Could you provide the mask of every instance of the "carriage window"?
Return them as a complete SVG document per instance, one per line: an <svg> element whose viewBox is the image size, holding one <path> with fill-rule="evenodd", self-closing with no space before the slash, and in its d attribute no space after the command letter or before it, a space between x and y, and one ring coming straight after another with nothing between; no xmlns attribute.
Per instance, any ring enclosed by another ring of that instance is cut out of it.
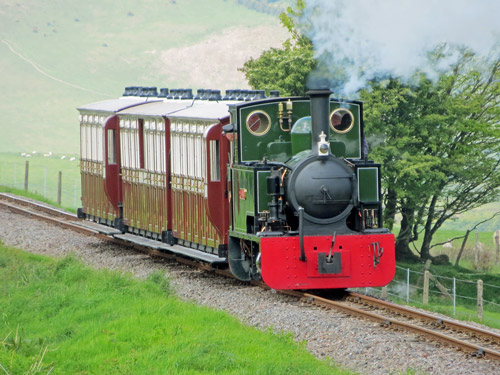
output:
<svg viewBox="0 0 500 375"><path fill-rule="evenodd" d="M217 140L211 140L209 141L210 153L210 177L211 181L220 181L220 163L219 154L220 156L219 147L219 141Z"/></svg>
<svg viewBox="0 0 500 375"><path fill-rule="evenodd" d="M108 164L116 164L116 160L115 137L115 130L113 129L108 129L107 145L108 147Z"/></svg>
<svg viewBox="0 0 500 375"><path fill-rule="evenodd" d="M91 133L91 137L92 153L90 159L93 161L98 161L97 156L97 149L98 145L97 140L97 127L93 125L91 126L90 127Z"/></svg>
<svg viewBox="0 0 500 375"><path fill-rule="evenodd" d="M87 158L86 147L87 140L86 139L86 130L84 125L82 124L80 128L80 145L81 145L80 149L81 155L81 159L84 160Z"/></svg>
<svg viewBox="0 0 500 375"><path fill-rule="evenodd" d="M145 141L144 132L144 119L139 119L138 122L139 145L139 150L138 148L139 154L139 168L144 170L145 166L144 149L145 149L144 145Z"/></svg>
<svg viewBox="0 0 500 375"><path fill-rule="evenodd" d="M96 129L96 141L97 139L96 147L97 155L96 157L98 162L102 163L103 161L103 130L101 126L97 126Z"/></svg>
<svg viewBox="0 0 500 375"><path fill-rule="evenodd" d="M86 148L86 158L87 160L91 160L91 153L92 149L91 144L91 127L87 124L85 124L85 130Z"/></svg>

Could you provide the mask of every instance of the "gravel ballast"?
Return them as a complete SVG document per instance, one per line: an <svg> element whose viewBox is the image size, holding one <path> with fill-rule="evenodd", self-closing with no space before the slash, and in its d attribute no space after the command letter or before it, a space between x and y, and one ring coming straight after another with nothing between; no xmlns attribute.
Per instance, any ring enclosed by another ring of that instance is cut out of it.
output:
<svg viewBox="0 0 500 375"><path fill-rule="evenodd" d="M300 342L305 342L308 350L319 358L330 358L345 367L363 374L404 374L408 373L425 374L500 374L500 366L498 362L475 358L458 351L424 339L413 334L381 328L378 324L334 311L326 311L316 307L302 304L293 298L191 268L183 265L156 260L123 247L13 213L4 208L0 208L0 238L5 245L19 248L33 253L60 257L72 252L89 266L129 272L140 278L144 278L154 270L162 270L168 273L173 289L180 298L216 309L225 310L247 324L263 330L271 329L276 332L290 332Z"/></svg>

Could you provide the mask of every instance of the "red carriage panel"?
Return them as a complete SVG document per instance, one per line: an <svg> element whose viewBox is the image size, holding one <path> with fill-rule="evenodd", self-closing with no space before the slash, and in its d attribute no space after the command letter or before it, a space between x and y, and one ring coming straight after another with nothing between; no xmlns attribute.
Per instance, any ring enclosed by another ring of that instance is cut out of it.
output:
<svg viewBox="0 0 500 375"><path fill-rule="evenodd" d="M82 213L113 222L119 215L118 203L120 199L118 177L119 179L119 165L107 168L115 163L109 163L108 156L119 156L119 145L117 120L115 113L121 110L139 105L145 102L146 98L118 98L90 104L77 108L80 112L81 167L82 187ZM115 142L108 145L106 140L114 138ZM105 130L106 124L111 133L107 134ZM111 173L111 177L108 181L109 173ZM111 201L108 195L112 197Z"/></svg>
<svg viewBox="0 0 500 375"><path fill-rule="evenodd" d="M218 126L214 126L209 129L206 134L207 160L207 210L208 217L215 227L220 237L224 239L224 243L228 242L229 214L229 201L226 195L228 155L229 143L227 139L222 133L222 126L228 122L224 121Z"/></svg>
<svg viewBox="0 0 500 375"><path fill-rule="evenodd" d="M163 232L169 229L169 218L167 166L167 156L169 149L168 127L163 118L151 117L140 118L123 116L120 121L121 135L121 150L123 202L123 215L124 223L130 227L157 234L159 238Z"/></svg>
<svg viewBox="0 0 500 375"><path fill-rule="evenodd" d="M117 209L111 204L106 193L106 188L104 156L104 131L105 115L82 112L80 116L80 135L81 147L80 164L81 176L82 198L82 209L85 214L98 218L112 221L117 217L118 213Z"/></svg>
<svg viewBox="0 0 500 375"><path fill-rule="evenodd" d="M219 244L226 243L224 236L222 225L227 225L227 217L224 222L224 215L214 221L210 215L209 202L212 197L208 195L208 185L211 180L209 174L209 157L210 149L209 142L214 140L221 141L221 125L213 121L186 119L171 119L171 178L172 200L172 234L186 245L210 251L203 247L217 248ZM217 203L226 204L219 198L225 194L221 191L215 198ZM219 171L219 178L226 174L224 165L223 172ZM225 176L223 181L212 181L216 183L225 183ZM213 149L220 153L221 146ZM221 158L220 154L217 159L221 165ZM214 187L210 190L215 192ZM220 207L221 211L225 207ZM227 155L225 161L227 164Z"/></svg>
<svg viewBox="0 0 500 375"><path fill-rule="evenodd" d="M121 177L120 145L120 132L118 115L107 118L104 128L104 148L105 152L104 156L105 174L105 191L110 203L111 203L117 213L119 210L119 205L122 200Z"/></svg>
<svg viewBox="0 0 500 375"><path fill-rule="evenodd" d="M111 205L105 192L105 184L103 174L103 165L87 161L81 161L81 176L82 198L82 206L83 212L89 215L100 218L113 221L117 217L117 213L112 205Z"/></svg>

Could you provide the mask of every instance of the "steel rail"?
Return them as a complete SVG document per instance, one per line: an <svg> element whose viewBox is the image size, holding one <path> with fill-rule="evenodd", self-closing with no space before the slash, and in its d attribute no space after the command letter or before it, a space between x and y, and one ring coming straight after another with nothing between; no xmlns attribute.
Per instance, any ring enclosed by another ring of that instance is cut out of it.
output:
<svg viewBox="0 0 500 375"><path fill-rule="evenodd" d="M500 361L500 352L478 345L423 327L410 323L401 321L353 306L351 306L344 302L334 301L315 295L307 293L303 293L303 298L318 305L339 310L351 315L353 314L365 318L381 323L382 326L409 331L417 334L426 336L446 344L455 346L476 356ZM354 296L370 301L375 300L373 303L398 313L409 311L409 309L390 303L385 304L375 298L363 296L356 293ZM452 323L460 327L465 331L476 336L480 336L482 332L487 332L490 337L500 337L495 334L481 329L445 320L446 324L451 327ZM444 320L425 313L421 315L417 312L411 311L413 317L418 318L422 317L427 318L431 318L435 321ZM394 310L391 308L395 306Z"/></svg>
<svg viewBox="0 0 500 375"><path fill-rule="evenodd" d="M444 329L447 328L463 332L469 332L476 335L478 334L483 338L495 342L500 343L500 335L490 331L488 331L478 327L474 327L444 318L434 316L425 312L418 311L387 301L382 300L372 297L353 292L350 292L350 296L356 298L369 304L384 309L388 309L394 312L432 323Z"/></svg>
<svg viewBox="0 0 500 375"><path fill-rule="evenodd" d="M78 232L87 234L90 232L94 232L93 235L98 233L82 227L65 220L54 217L49 216L34 211L27 208L23 208L15 204L8 203L13 201L17 202L14 197L0 193L0 205L5 207L12 211L25 216L29 216L34 217L39 220L52 223ZM20 201L23 206L31 205L33 208L38 209L43 207L43 210L50 214L49 212L50 208L27 200L22 200ZM66 219L77 220L76 215L58 210L54 210L54 214L61 216L66 217ZM6 198L9 202L5 202ZM64 213L64 215L60 213Z"/></svg>
<svg viewBox="0 0 500 375"><path fill-rule="evenodd" d="M87 227L80 226L72 222L78 220L76 215L59 210L52 207L4 193L0 193L0 204L14 212L48 222L85 234L89 234L105 240L132 248L151 256L175 261L227 277L232 277L229 271L214 268L206 264L188 259L173 253L168 253L135 244L106 235ZM296 291L277 291L283 294L293 296L324 307L337 309L351 315L355 315L377 321L383 326L410 331L459 348L479 357L485 357L489 359L500 360L500 353L485 347L464 341L427 328L404 322L353 306L349 306L346 302L330 300L313 294ZM500 335L485 330L420 312L389 302L349 291L349 296L368 305L387 310L394 313L434 323L443 328L449 328L475 336L483 337L495 342L500 342ZM263 282L254 281L250 284L269 289ZM16 204L31 207L35 210L44 212L44 214L36 212L28 208L20 207ZM56 218L51 215L56 215L63 218Z"/></svg>
<svg viewBox="0 0 500 375"><path fill-rule="evenodd" d="M94 229L76 224L74 223L82 220L77 218L75 214L60 210L50 206L45 205L41 203L5 193L0 193L0 205L5 207L14 212L25 216L32 217L42 221L50 223L84 234L93 236L105 241L127 247L148 255L152 257L161 258L197 268L209 272L213 272L221 276L232 277L232 274L226 270L214 268L207 264L187 258L175 253L165 252L132 243L101 233ZM42 214L36 211L42 211Z"/></svg>
<svg viewBox="0 0 500 375"><path fill-rule="evenodd" d="M34 201L21 197L6 193L0 193L0 200L5 200L24 206L35 208L36 210L44 212L49 214L55 216L65 217L72 220L76 220L78 218L75 214L62 210L56 208L42 203L40 202Z"/></svg>

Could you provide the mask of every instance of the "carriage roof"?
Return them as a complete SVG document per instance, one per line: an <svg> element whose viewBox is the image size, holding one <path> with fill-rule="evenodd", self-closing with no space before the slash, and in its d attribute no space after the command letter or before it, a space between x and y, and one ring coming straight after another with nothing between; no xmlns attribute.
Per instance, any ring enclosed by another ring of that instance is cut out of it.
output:
<svg viewBox="0 0 500 375"><path fill-rule="evenodd" d="M148 101L147 98L120 98L116 99L113 99L96 102L76 108L80 111L98 111L115 113L125 109L145 103Z"/></svg>
<svg viewBox="0 0 500 375"><path fill-rule="evenodd" d="M185 118L208 119L218 120L229 116L228 107L229 102L225 101L224 102L191 100L166 100L152 103L147 103L137 106L127 108L117 113L120 115L145 116L158 116L172 118Z"/></svg>
<svg viewBox="0 0 500 375"><path fill-rule="evenodd" d="M138 98L119 98L97 102L82 106L77 109L81 111L93 111L113 113L125 116L148 116L176 118L191 118L196 119L219 120L228 117L229 113L228 108L228 104L233 103L228 101L184 100L165 100Z"/></svg>

